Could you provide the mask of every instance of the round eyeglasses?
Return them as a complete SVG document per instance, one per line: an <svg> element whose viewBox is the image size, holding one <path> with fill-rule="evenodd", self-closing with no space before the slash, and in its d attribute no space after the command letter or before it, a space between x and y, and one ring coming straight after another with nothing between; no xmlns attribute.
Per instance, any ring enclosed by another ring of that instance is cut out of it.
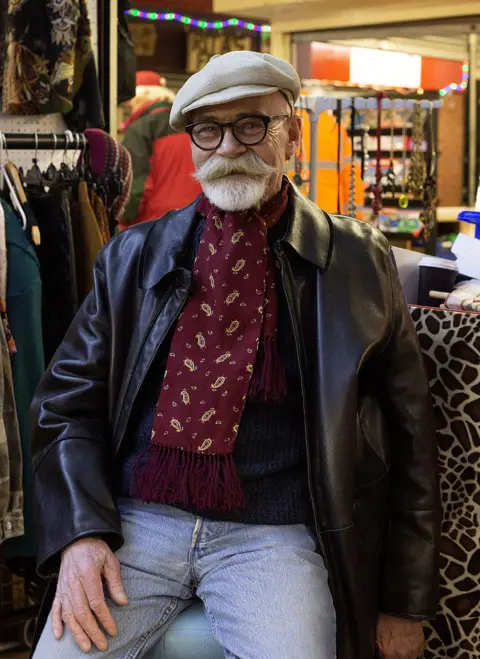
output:
<svg viewBox="0 0 480 659"><path fill-rule="evenodd" d="M217 149L223 141L226 129L230 128L235 139L241 144L245 146L253 146L262 142L267 134L268 128L270 123L275 120L280 119L291 118L289 114L282 114L269 117L262 115L250 115L241 117L232 122L202 121L193 123L186 126L186 130L194 144L202 150L209 151Z"/></svg>

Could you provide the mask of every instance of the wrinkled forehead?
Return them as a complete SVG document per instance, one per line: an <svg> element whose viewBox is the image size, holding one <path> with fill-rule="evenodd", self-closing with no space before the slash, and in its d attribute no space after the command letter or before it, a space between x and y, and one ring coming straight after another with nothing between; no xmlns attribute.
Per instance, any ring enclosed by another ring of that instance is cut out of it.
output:
<svg viewBox="0 0 480 659"><path fill-rule="evenodd" d="M248 114L260 114L268 116L287 111L288 104L284 96L279 91L268 95L239 99L231 102L213 106L207 106L193 111L190 115L189 119L193 122L208 120L215 120L223 122L227 122Z"/></svg>

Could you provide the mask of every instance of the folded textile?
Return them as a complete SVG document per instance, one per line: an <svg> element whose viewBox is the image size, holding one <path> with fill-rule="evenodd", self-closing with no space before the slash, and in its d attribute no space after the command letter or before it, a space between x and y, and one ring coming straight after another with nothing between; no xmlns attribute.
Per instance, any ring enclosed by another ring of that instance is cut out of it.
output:
<svg viewBox="0 0 480 659"><path fill-rule="evenodd" d="M452 310L461 310L473 312L480 312L480 280L472 280L467 282L463 282L449 295L445 301L445 308Z"/></svg>

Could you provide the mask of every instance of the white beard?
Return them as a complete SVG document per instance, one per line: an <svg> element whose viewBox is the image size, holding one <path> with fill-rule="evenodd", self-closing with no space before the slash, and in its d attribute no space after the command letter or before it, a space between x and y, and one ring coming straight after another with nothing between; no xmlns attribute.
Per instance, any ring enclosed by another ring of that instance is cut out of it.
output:
<svg viewBox="0 0 480 659"><path fill-rule="evenodd" d="M197 170L194 177L201 185L206 197L218 208L227 212L236 212L259 208L266 199L268 187L272 177L277 174L276 168L267 164L254 151L248 150L247 152L233 159L215 154L205 161Z"/></svg>
<svg viewBox="0 0 480 659"><path fill-rule="evenodd" d="M202 182L202 189L209 200L218 208L227 212L236 212L260 208L265 198L268 185L268 178L253 177L245 175L233 175L211 181Z"/></svg>

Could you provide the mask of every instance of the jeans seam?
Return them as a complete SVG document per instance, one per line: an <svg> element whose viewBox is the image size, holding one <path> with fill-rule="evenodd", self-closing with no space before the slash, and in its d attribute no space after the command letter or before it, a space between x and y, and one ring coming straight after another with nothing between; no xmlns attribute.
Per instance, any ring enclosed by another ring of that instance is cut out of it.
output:
<svg viewBox="0 0 480 659"><path fill-rule="evenodd" d="M170 598L170 604L165 607L161 618L154 627L140 637L128 652L125 657L125 659L137 659L139 653L153 634L161 627L162 627L171 615L177 606L178 602L178 598Z"/></svg>
<svg viewBox="0 0 480 659"><path fill-rule="evenodd" d="M199 595L198 596L200 600L201 600L210 620L212 628L213 634L214 632L215 637L219 642L220 644L220 640L218 636L218 631L216 618L214 616L211 612L209 608L208 604L205 598Z"/></svg>
<svg viewBox="0 0 480 659"><path fill-rule="evenodd" d="M194 529L191 541L188 557L188 562L191 581L193 585L194 589L196 589L198 585L198 581L196 577L195 562L195 556L199 549L199 539L202 531L203 525L203 519L197 517L195 523ZM198 526L198 532L197 529L197 524Z"/></svg>

